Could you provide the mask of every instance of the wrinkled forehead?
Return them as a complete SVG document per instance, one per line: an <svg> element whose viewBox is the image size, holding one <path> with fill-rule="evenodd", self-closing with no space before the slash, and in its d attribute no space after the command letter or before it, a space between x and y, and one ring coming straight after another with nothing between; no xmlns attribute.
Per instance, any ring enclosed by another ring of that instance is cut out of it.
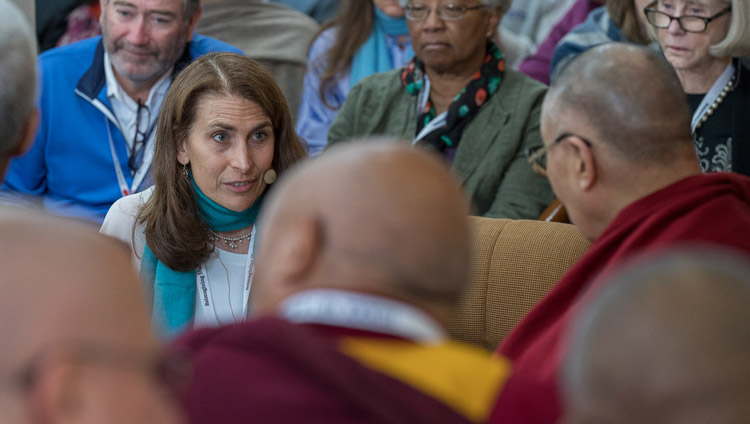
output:
<svg viewBox="0 0 750 424"><path fill-rule="evenodd" d="M726 5L731 4L731 0L666 0L658 0L658 4L663 4L680 6L680 5L697 7L704 8L713 8L720 7Z"/></svg>
<svg viewBox="0 0 750 424"><path fill-rule="evenodd" d="M144 11L154 11L177 12L181 12L183 9L184 0L107 0L105 4L117 7L129 7Z"/></svg>

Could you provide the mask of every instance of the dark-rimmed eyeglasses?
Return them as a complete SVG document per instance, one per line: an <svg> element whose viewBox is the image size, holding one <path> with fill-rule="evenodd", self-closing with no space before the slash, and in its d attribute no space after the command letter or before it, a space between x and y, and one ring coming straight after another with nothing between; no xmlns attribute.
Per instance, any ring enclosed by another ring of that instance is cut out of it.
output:
<svg viewBox="0 0 750 424"><path fill-rule="evenodd" d="M548 145L541 145L525 149L525 155L529 164L538 175L545 177L547 176L546 161L547 152L555 145L566 139L572 137L576 137L583 141L588 147L592 147L592 143L585 138L572 133L563 133L557 137Z"/></svg>
<svg viewBox="0 0 750 424"><path fill-rule="evenodd" d="M710 17L705 17L693 15L685 15L678 17L670 15L655 8L657 2L653 2L644 9L644 13L649 23L653 26L660 29L666 29L671 25L672 21L676 20L681 29L686 32L699 33L706 31L708 24L722 16L731 12L731 6L728 7Z"/></svg>
<svg viewBox="0 0 750 424"><path fill-rule="evenodd" d="M192 378L192 366L187 354L177 351L139 351L123 347L90 342L75 342L62 345L51 346L37 354L24 366L19 370L3 379L3 385L23 393L30 391L35 386L44 370L45 366L53 357L70 359L87 365L102 366L119 370L143 373L157 384L169 390L176 395L184 394Z"/></svg>
<svg viewBox="0 0 750 424"><path fill-rule="evenodd" d="M136 173L141 164L143 155L151 127L150 111L148 107L142 103L140 99L138 99L135 123L135 132L133 142L130 147L130 154L128 160L128 165L131 172L131 177ZM140 128L145 121L145 130ZM145 118L144 122L141 119L142 114Z"/></svg>
<svg viewBox="0 0 750 424"><path fill-rule="evenodd" d="M433 10L435 11L440 19L444 21L456 21L462 19L468 11L486 9L486 5L479 5L470 7L449 3L444 5L439 6L435 9L430 9L424 5L420 4L407 5L404 9L406 19L413 21L422 21L426 19Z"/></svg>

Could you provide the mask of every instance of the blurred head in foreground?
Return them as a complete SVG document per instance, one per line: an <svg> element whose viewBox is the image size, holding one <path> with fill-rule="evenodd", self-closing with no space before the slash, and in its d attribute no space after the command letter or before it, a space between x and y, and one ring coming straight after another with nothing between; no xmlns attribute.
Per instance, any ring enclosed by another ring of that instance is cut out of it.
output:
<svg viewBox="0 0 750 424"><path fill-rule="evenodd" d="M586 309L572 328L569 353L562 376L562 385L566 402L566 423L716 423L729 424L746 422L750 414L750 308L750 268L747 257L723 250L694 249L668 252L633 263L612 277L607 287Z"/></svg>
<svg viewBox="0 0 750 424"><path fill-rule="evenodd" d="M134 271L126 248L83 224L67 221L18 208L0 209L0 292L0 370L0 422L17 423L182 423L171 395L170 384L176 383L180 375L175 359L164 355L152 334L137 276Z"/></svg>

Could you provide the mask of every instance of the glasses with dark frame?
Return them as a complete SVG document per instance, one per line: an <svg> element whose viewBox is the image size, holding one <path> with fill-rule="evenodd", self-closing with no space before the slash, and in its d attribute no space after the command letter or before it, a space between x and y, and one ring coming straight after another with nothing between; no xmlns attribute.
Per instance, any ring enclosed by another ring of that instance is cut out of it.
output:
<svg viewBox="0 0 750 424"><path fill-rule="evenodd" d="M138 99L135 124L135 132L133 142L130 147L128 163L131 173L131 177L136 173L141 164L143 155L151 127L150 112L149 108ZM145 130L141 130L142 121L140 117L145 114Z"/></svg>
<svg viewBox="0 0 750 424"><path fill-rule="evenodd" d="M457 5L453 3L444 4L439 6L435 9L431 9L422 4L408 5L404 7L404 10L406 19L413 21L422 21L426 19L433 10L435 11L440 19L444 21L456 21L462 19L468 11L486 9L486 5L480 5L468 7L468 6Z"/></svg>
<svg viewBox="0 0 750 424"><path fill-rule="evenodd" d="M553 146L570 137L576 137L583 141L588 147L592 147L592 143L584 137L571 133L563 133L557 137L548 145L541 145L525 149L525 155L529 164L536 173L541 176L547 177L546 160L547 153Z"/></svg>
<svg viewBox="0 0 750 424"><path fill-rule="evenodd" d="M693 33L700 33L706 31L708 24L722 16L731 12L732 8L730 6L715 14L709 17L705 17L693 15L684 15L680 17L672 16L656 9L657 2L652 2L643 10L648 22L653 26L660 29L665 29L669 27L674 19L683 31Z"/></svg>
<svg viewBox="0 0 750 424"><path fill-rule="evenodd" d="M152 352L138 351L128 348L88 342L79 342L49 347L33 358L19 370L5 377L2 381L6 387L25 393L33 389L43 372L45 363L55 354L91 365L102 366L125 371L140 372L144 373L160 386L166 388L176 395L183 394L192 378L192 365L186 353L177 351L156 351Z"/></svg>

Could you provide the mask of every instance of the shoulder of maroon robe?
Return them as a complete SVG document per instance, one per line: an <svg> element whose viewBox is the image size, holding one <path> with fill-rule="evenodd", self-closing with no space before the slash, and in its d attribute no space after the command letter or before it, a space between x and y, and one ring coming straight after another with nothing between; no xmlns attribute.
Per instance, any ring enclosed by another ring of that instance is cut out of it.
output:
<svg viewBox="0 0 750 424"><path fill-rule="evenodd" d="M590 249L563 277L544 299L515 327L498 348L498 353L509 358L518 372L532 376L544 393L557 393L558 370L563 351L562 338L583 297L588 297L601 287L591 285L599 275L611 271L635 255L643 254L670 247L696 244L728 247L750 253L750 179L741 175L726 173L713 173L686 178L641 199L624 208L615 219L592 245ZM506 390L511 390L511 380Z"/></svg>
<svg viewBox="0 0 750 424"><path fill-rule="evenodd" d="M194 382L183 400L192 423L262 422L267 423L398 423L425 422L458 423L485 422L493 408L510 368L505 361L472 351L456 353L461 359L438 363L445 356L425 353L429 346L386 337L363 337L360 333L353 336L344 331L341 337L321 334L319 326L295 325L281 319L268 317L245 323L219 328L198 330L178 340L173 346L192 351L195 367ZM446 374L454 379L433 379L456 366L461 373L474 372L478 378L481 390L460 375ZM469 369L465 364L473 362L476 369Z"/></svg>

